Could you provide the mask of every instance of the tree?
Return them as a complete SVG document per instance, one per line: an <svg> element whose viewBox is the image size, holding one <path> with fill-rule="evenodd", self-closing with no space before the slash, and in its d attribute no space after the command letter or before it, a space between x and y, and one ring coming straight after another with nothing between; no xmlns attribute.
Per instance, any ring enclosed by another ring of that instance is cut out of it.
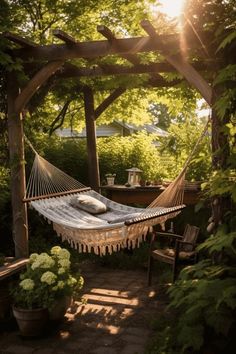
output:
<svg viewBox="0 0 236 354"><path fill-rule="evenodd" d="M176 121L171 122L168 131L168 135L166 138L162 138L161 154L163 158L166 167L169 175L173 178L176 177L176 171L181 171L185 163L192 152L207 123L207 119L201 119L197 116L186 116L184 121L180 122ZM208 180L211 169L211 154L209 132L202 138L190 162L190 164L187 170L186 178L187 180L204 181Z"/></svg>

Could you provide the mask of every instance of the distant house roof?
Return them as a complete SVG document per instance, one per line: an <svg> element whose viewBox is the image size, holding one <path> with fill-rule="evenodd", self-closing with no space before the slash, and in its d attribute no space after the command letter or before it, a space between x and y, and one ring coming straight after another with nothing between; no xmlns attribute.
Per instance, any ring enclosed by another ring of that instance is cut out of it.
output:
<svg viewBox="0 0 236 354"><path fill-rule="evenodd" d="M145 124L141 126L137 126L129 123L125 123L120 121L115 121L111 123L106 125L105 124L97 126L96 133L97 137L107 137L116 135L119 136L125 136L130 135L136 132L143 131L156 134L159 137L164 137L168 136L168 133L152 124ZM56 133L59 137L66 138L86 138L86 130L85 128L80 132L76 130L73 130L69 128L64 128L62 129L56 129Z"/></svg>
<svg viewBox="0 0 236 354"><path fill-rule="evenodd" d="M131 135L132 133L145 130L146 131L149 133L152 133L157 135L158 136L164 137L168 136L168 133L160 128L159 128L153 124L145 124L141 126L137 126L129 123L117 122L127 128L130 132Z"/></svg>

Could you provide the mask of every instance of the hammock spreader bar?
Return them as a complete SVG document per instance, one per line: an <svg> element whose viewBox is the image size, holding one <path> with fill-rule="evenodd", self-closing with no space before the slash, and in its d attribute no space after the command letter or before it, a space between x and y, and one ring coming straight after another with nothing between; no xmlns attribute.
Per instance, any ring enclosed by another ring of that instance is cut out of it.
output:
<svg viewBox="0 0 236 354"><path fill-rule="evenodd" d="M67 240L71 246L76 248L81 252L89 252L93 251L97 254L103 255L107 252L111 253L125 247L137 247L141 241L145 239L149 228L157 224L163 225L169 219L177 216L184 207L183 203L184 191L184 182L186 170L195 151L207 130L209 119L192 152L186 161L182 170L173 182L145 209L135 208L116 203L108 199L87 187L78 181L69 176L39 155L26 137L27 142L35 154L35 159L27 187L27 195L24 199L24 202L28 202L42 215L49 221L53 223L54 230L61 236L63 240ZM108 212L98 217L75 209L71 205L70 201L73 196L82 193L90 195L106 204L108 209ZM124 222L117 222L115 221L119 216L123 218ZM114 221L109 224L109 218Z"/></svg>
<svg viewBox="0 0 236 354"><path fill-rule="evenodd" d="M48 194L46 195L42 195L28 198L24 198L23 201L25 203L32 202L30 201L45 199L55 197L61 197L59 196L74 194L84 192L91 190L91 188L89 187L85 187L87 188L74 189L62 192Z"/></svg>

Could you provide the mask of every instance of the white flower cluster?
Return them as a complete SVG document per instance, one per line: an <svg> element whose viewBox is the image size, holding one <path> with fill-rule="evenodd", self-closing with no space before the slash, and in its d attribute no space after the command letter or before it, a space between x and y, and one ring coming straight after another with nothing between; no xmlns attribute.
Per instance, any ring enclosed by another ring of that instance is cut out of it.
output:
<svg viewBox="0 0 236 354"><path fill-rule="evenodd" d="M19 286L14 289L14 300L21 306L28 308L51 307L54 300L64 296L69 296L79 289L83 286L83 279L80 275L77 279L71 276L70 271L70 252L67 250L58 246L54 246L51 250L49 254L44 252L40 254L36 253L30 254L29 263L27 266L27 270L20 276Z"/></svg>
<svg viewBox="0 0 236 354"><path fill-rule="evenodd" d="M43 272L43 276L42 274L40 281L41 279L41 282L48 283L46 284L51 285L55 283L57 278L57 276L52 272L48 271L44 273Z"/></svg>
<svg viewBox="0 0 236 354"><path fill-rule="evenodd" d="M29 291L34 289L35 284L33 280L28 278L27 278L23 280L19 283L20 287L22 287L24 290Z"/></svg>
<svg viewBox="0 0 236 354"><path fill-rule="evenodd" d="M77 283L77 279L71 276L70 276L68 280L67 279L67 283L69 286L73 286Z"/></svg>
<svg viewBox="0 0 236 354"><path fill-rule="evenodd" d="M34 254L33 253L33 257L31 260L32 255L31 254L30 261L32 270L34 270L37 268L49 269L54 266L55 262L47 253L41 253L40 255Z"/></svg>
<svg viewBox="0 0 236 354"><path fill-rule="evenodd" d="M60 259L65 259L69 260L70 258L70 254L68 250L66 249L64 249L59 246L56 246L51 249L51 254L56 256Z"/></svg>
<svg viewBox="0 0 236 354"><path fill-rule="evenodd" d="M67 259L60 259L59 258L58 263L60 266L60 267L68 270L70 268L71 262Z"/></svg>

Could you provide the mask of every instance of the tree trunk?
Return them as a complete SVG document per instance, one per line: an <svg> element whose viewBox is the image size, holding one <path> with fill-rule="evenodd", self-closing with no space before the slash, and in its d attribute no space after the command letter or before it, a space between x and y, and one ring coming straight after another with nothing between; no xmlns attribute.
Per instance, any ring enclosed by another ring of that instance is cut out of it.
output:
<svg viewBox="0 0 236 354"><path fill-rule="evenodd" d="M228 136L222 132L222 128L228 123L228 119L227 114L224 118L220 118L214 108L212 110L212 162L213 170L217 171L219 170L224 171L227 167L228 164L227 160L230 155L230 149L229 145ZM219 224L224 223L224 216L227 211L230 210L231 205L230 198L226 196L226 197L219 196L214 196L212 202L212 213L213 221L215 225L215 231Z"/></svg>
<svg viewBox="0 0 236 354"><path fill-rule="evenodd" d="M28 257L28 233L27 210L26 204L22 202L25 195L26 184L25 186L24 143L22 118L21 114L15 112L15 101L19 94L19 89L17 86L17 81L14 73L9 73L8 76L8 125L9 147L10 159L11 181L11 196L13 219L13 238L15 245L15 257Z"/></svg>

